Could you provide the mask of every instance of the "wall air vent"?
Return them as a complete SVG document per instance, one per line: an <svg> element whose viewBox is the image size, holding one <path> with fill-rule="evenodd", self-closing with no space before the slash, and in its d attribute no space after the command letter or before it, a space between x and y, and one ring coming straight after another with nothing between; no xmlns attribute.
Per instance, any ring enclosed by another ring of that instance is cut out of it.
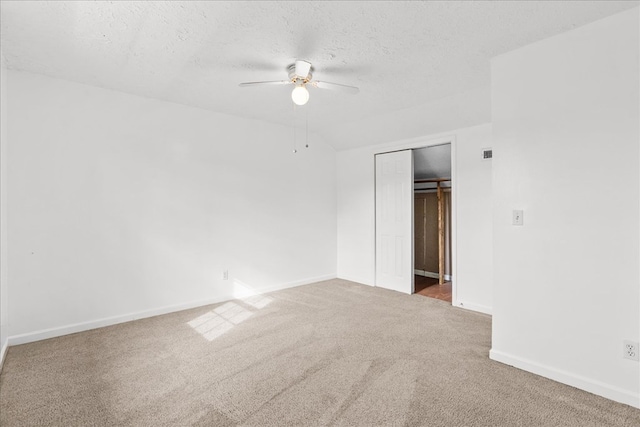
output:
<svg viewBox="0 0 640 427"><path fill-rule="evenodd" d="M492 158L492 149L490 148L484 148L486 149L482 149L482 159L485 160L491 160Z"/></svg>

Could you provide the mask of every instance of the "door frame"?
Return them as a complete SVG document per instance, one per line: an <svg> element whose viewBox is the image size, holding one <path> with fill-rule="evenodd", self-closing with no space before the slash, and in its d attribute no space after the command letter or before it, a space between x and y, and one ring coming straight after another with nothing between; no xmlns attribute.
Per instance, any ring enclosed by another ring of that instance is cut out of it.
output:
<svg viewBox="0 0 640 427"><path fill-rule="evenodd" d="M450 144L451 148L451 245L452 306L458 306L457 289L457 179L457 148L455 135L440 136L442 137L430 138L421 137L398 141L384 148L380 148L375 151L371 159L374 165L372 178L374 183L374 198L373 202L374 220L374 286L377 282L377 270L376 266L377 256L376 228L376 218L377 214L376 210L375 189L375 161L376 155L411 149L411 150L446 144ZM414 274L415 243L412 238L412 267L411 274ZM415 232L412 218L412 237Z"/></svg>

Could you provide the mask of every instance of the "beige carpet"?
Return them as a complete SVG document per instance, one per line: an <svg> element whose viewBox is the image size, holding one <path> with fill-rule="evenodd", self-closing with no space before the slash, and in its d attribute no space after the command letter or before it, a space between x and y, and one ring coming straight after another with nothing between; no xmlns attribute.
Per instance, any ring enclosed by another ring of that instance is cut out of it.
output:
<svg viewBox="0 0 640 427"><path fill-rule="evenodd" d="M334 280L276 292L240 301L233 301L10 348L0 379L0 425L5 426L57 425L62 426L275 426L349 425L354 426L640 426L640 411L489 360L490 336L490 317L453 308L449 304L417 295L406 295L341 280Z"/></svg>

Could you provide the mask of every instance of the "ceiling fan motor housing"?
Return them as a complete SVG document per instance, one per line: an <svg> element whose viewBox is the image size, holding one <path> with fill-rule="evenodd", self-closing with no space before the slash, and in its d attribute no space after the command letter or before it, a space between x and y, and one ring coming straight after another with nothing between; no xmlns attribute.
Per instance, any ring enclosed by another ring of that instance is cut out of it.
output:
<svg viewBox="0 0 640 427"><path fill-rule="evenodd" d="M292 82L297 83L305 83L309 82L312 78L312 74L314 70L313 66L310 67L307 76L301 76L297 75L295 71L296 67L296 63L294 63L287 66L287 70L289 78Z"/></svg>

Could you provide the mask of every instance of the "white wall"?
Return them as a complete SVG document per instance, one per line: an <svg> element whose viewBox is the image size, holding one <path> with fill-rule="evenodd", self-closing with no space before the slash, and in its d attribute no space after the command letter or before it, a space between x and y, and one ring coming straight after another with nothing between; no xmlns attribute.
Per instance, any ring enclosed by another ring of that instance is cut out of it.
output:
<svg viewBox="0 0 640 427"><path fill-rule="evenodd" d="M482 160L482 148L492 148L492 125L484 125L461 130L456 134L457 146L456 160L457 170L456 200L457 204L457 232L456 236L457 250L457 268L456 295L457 305L490 314L493 306L492 206L492 160Z"/></svg>
<svg viewBox="0 0 640 427"><path fill-rule="evenodd" d="M292 155L292 129L36 75L10 71L8 75L9 171L10 190L8 196L10 325L11 343L52 335L41 331L54 327L56 334L131 318L132 312L146 315L336 276L336 246L335 151L318 139L312 139L311 147ZM229 269L230 281L222 280L223 269Z"/></svg>
<svg viewBox="0 0 640 427"><path fill-rule="evenodd" d="M326 129L322 129L321 134L329 141L339 141L342 149L354 149L374 145L385 144L391 141L399 141L426 135L433 135L452 130L470 127L490 122L491 108L490 104L491 96L490 87L486 86L473 89L411 107L340 124Z"/></svg>
<svg viewBox="0 0 640 427"><path fill-rule="evenodd" d="M5 56L0 52L0 369L1 369L8 341L8 307L7 256L7 226L6 228L7 206L6 200L7 192L7 149L8 142L7 135L7 123L6 119L7 105L7 86L6 82L7 72L5 65Z"/></svg>
<svg viewBox="0 0 640 427"><path fill-rule="evenodd" d="M338 152L337 156L338 178L338 277L373 286L375 282L375 214L374 191L374 154L404 148L415 148L452 141L452 162L454 166L454 193L457 215L455 219L457 252L454 276L455 289L454 304L475 310L490 313L492 304L492 289L491 190L491 161L481 161L481 149L491 145L491 125L485 124L441 134Z"/></svg>
<svg viewBox="0 0 640 427"><path fill-rule="evenodd" d="M638 9L636 8L498 57L492 61L492 98L494 147L493 178L494 200L494 286L492 358L635 406L640 406L638 362L622 359L622 343L624 339L640 341L639 275L639 173L640 115ZM524 209L524 227L510 226L512 209Z"/></svg>

